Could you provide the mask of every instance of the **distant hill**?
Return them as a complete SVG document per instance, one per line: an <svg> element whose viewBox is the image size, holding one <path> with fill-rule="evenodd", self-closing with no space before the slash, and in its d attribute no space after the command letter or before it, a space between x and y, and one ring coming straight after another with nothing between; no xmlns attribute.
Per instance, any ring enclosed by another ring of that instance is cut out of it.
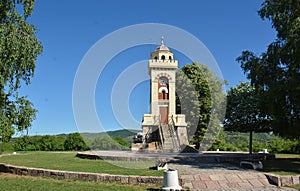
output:
<svg viewBox="0 0 300 191"><path fill-rule="evenodd" d="M125 138L131 137L136 133L140 131L138 130L130 130L122 129L124 130L119 130L103 132L99 133L81 133L82 136L89 138L93 138L101 136L107 136L107 135L111 137L121 137L123 139L127 139Z"/></svg>
<svg viewBox="0 0 300 191"><path fill-rule="evenodd" d="M87 145L91 148L96 145L98 148L100 144L101 145L103 146L100 140L105 140L109 142L109 140L104 138L107 137L113 138L116 137L120 137L126 142L130 145L132 142L133 144L133 137L135 133L139 132L139 130L130 130L122 129L124 130L119 130L103 132L99 133L80 133L81 135L84 139ZM115 144L115 141L114 141L110 144L113 145ZM102 150L106 150L106 148L102 148ZM103 145L108 145L108 143L107 143ZM97 138L97 142L96 140Z"/></svg>

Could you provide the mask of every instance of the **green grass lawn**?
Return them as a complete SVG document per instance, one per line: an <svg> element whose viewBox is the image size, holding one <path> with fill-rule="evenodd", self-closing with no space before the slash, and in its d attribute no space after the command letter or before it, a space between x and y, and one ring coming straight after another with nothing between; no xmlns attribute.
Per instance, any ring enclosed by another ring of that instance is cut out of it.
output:
<svg viewBox="0 0 300 191"><path fill-rule="evenodd" d="M76 153L74 152L65 152L61 153L49 152L30 152L26 153L14 155L0 157L0 163L4 163L18 166L22 166L39 168L59 170L72 171L84 172L103 173L109 174L128 175L151 176L163 176L163 171L149 170L149 167L154 166L155 161L125 161L112 161L110 162L102 160L94 160L82 159L75 157Z"/></svg>
<svg viewBox="0 0 300 191"><path fill-rule="evenodd" d="M50 190L53 191L83 191L87 190L92 191L106 190L115 191L127 191L125 190L135 191L148 190L146 189L153 190L157 189L160 187L155 188L145 185L128 185L117 183L108 183L104 182L100 183L84 181L64 180L60 180L48 178L34 177L25 177L7 174L0 174L0 190L29 191L29 190L40 191Z"/></svg>
<svg viewBox="0 0 300 191"><path fill-rule="evenodd" d="M289 186L295 189L300 190L300 184L296 184L298 185Z"/></svg>
<svg viewBox="0 0 300 191"><path fill-rule="evenodd" d="M263 161L263 165L264 167L263 171L266 172L267 172L280 175L295 175L300 174L300 155L292 154L276 154L276 159L274 160L269 160Z"/></svg>

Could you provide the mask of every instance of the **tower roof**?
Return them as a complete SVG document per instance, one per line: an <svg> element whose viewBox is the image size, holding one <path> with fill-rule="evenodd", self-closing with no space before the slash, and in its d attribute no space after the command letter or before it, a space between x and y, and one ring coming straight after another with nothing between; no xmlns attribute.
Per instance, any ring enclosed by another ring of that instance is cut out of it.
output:
<svg viewBox="0 0 300 191"><path fill-rule="evenodd" d="M156 51L169 51L169 48L168 47L164 45L164 38L162 35L161 41L161 45L156 48Z"/></svg>
<svg viewBox="0 0 300 191"><path fill-rule="evenodd" d="M157 51L166 50L164 51L169 51L169 48L168 47L164 45L161 45L157 47L156 50Z"/></svg>

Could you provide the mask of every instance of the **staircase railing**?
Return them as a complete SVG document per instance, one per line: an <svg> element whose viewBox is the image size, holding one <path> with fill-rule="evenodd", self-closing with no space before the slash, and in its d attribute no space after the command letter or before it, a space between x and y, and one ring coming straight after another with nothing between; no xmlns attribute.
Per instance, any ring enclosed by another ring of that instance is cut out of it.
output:
<svg viewBox="0 0 300 191"><path fill-rule="evenodd" d="M170 134L170 137L172 142L173 150L178 151L180 150L180 147L178 137L176 132L175 131L175 123L172 115L170 118L169 116L168 130Z"/></svg>
<svg viewBox="0 0 300 191"><path fill-rule="evenodd" d="M162 126L160 118L160 115L155 116L153 117L157 119L154 119L154 123L156 123L153 125L158 125L158 127L160 138L160 146L159 144L160 149L162 149L162 145L163 145L165 140L164 139L163 133Z"/></svg>

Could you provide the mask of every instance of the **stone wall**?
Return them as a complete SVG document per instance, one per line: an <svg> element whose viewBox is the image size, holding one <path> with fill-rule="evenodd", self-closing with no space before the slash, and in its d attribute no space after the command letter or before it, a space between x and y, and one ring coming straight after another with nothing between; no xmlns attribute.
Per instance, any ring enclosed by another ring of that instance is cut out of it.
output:
<svg viewBox="0 0 300 191"><path fill-rule="evenodd" d="M147 176L135 176L119 175L115 175L95 173L77 172L63 171L55 170L51 170L36 168L32 168L2 164L0 162L0 172L13 174L25 176L33 176L48 177L60 179L65 179L82 180L100 182L117 182L127 184L137 184L158 185L162 185L163 183L163 177Z"/></svg>
<svg viewBox="0 0 300 191"><path fill-rule="evenodd" d="M275 185L280 187L283 186L289 186L293 185L300 184L300 175L287 175L283 176L277 175L267 173L265 174L269 181L270 182Z"/></svg>

